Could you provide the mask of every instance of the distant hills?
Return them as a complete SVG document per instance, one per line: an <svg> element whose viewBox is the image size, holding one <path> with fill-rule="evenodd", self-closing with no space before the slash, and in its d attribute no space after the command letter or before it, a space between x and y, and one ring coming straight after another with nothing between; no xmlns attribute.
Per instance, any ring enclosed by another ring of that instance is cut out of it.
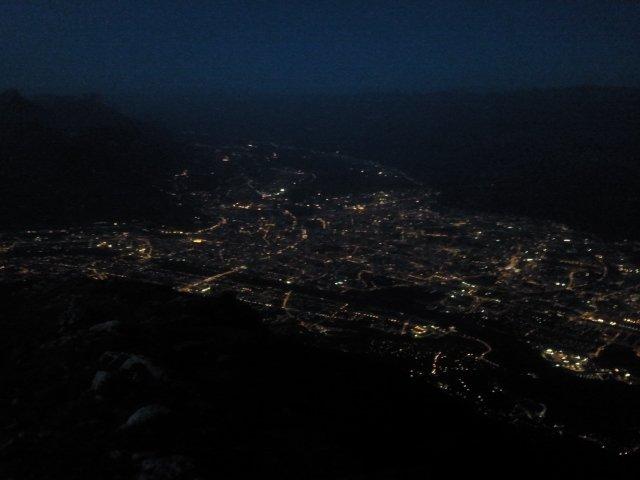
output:
<svg viewBox="0 0 640 480"><path fill-rule="evenodd" d="M326 96L180 97L164 97L161 103L138 100L138 110L183 130L206 132L211 143L228 143L253 140L286 143L325 150L337 150L402 168L429 185L441 190L445 200L456 206L557 220L607 236L640 238L640 222L636 219L640 206L640 89L584 86L573 88L545 89L498 93L477 93L455 92L420 94L381 94Z"/></svg>
<svg viewBox="0 0 640 480"><path fill-rule="evenodd" d="M612 238L640 238L640 115L640 89L587 86L574 88L530 90L505 93L465 93L328 95L162 96L129 98L121 107L138 116L162 123L174 133L185 132L212 146L262 140L327 151L335 150L401 168L429 186L440 190L444 201L459 208L551 219ZM0 193L0 220L6 224L142 218L162 220L179 213L172 210L160 190L170 176L184 166L183 151L167 134L117 112L95 96L74 97L44 96L27 99L14 90L0 94L0 170L5 186Z"/></svg>
<svg viewBox="0 0 640 480"><path fill-rule="evenodd" d="M31 226L74 223L101 220L123 220L135 218L160 219L161 215L170 215L169 204L159 188L177 166L177 147L164 139L161 133L152 128L137 122L109 107L96 96L74 97L60 97L50 96L27 99L14 89L0 94L0 174L2 181L0 192L0 221L5 225Z"/></svg>

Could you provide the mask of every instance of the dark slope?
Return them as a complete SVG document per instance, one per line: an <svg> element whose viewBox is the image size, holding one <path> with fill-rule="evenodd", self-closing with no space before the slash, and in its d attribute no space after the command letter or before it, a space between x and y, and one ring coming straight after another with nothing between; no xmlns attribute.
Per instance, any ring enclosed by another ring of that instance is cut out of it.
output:
<svg viewBox="0 0 640 480"><path fill-rule="evenodd" d="M495 94L450 93L342 96L264 97L163 100L161 105L147 107L154 115L182 128L209 133L209 143L226 143L251 140L272 141L325 150L341 150L359 157L377 160L406 170L429 185L442 190L446 199L454 205L560 220L605 235L640 238L640 223L636 218L640 202L640 89L627 88L581 87L575 88L535 90Z"/></svg>
<svg viewBox="0 0 640 480"><path fill-rule="evenodd" d="M438 166L445 173L439 182L447 200L461 206L558 220L606 236L621 238L640 238L640 223L636 214L640 206L640 90L584 88L582 89L533 92L494 100L491 111L483 125L471 125L465 134L473 127L477 136L470 141L468 155L472 168L447 177L447 165ZM459 166L464 162L454 156L452 163Z"/></svg>
<svg viewBox="0 0 640 480"><path fill-rule="evenodd" d="M0 340L2 391L0 395L0 474L1 478L34 479L138 478L148 479L249 478L430 478L443 472L484 474L558 471L560 463L573 474L582 471L631 467L630 459L619 460L589 446L477 417L464 405L409 377L401 364L312 347L268 332L262 327L256 313L237 303L231 296L207 299L180 294L167 288L138 283L41 280L0 285Z"/></svg>
<svg viewBox="0 0 640 480"><path fill-rule="evenodd" d="M109 108L94 97L73 98L49 97L30 101L13 90L0 94L0 215L3 225L37 226L102 220L159 219L172 213L171 206L161 188L179 167L177 146L160 138L159 134Z"/></svg>

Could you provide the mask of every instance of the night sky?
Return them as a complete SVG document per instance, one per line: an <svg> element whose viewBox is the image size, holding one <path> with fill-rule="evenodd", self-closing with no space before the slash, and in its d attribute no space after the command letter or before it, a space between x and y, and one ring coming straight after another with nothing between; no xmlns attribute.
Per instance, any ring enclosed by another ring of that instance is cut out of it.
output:
<svg viewBox="0 0 640 480"><path fill-rule="evenodd" d="M25 91L71 93L97 91L114 93L187 91L346 92L377 90L423 91L457 89L503 89L591 84L640 86L640 2L618 0L582 1L578 0L432 1L226 1L0 1L0 88L15 87Z"/></svg>

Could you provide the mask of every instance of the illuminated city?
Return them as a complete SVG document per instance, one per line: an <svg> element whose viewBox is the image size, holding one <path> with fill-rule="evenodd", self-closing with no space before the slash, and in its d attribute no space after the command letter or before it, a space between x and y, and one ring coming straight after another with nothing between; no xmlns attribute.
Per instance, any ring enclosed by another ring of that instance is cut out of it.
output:
<svg viewBox="0 0 640 480"><path fill-rule="evenodd" d="M640 1L573 0L285 1L1 1L0 11L0 480L245 480L422 480L442 476L631 478L640 466L640 26Z"/></svg>
<svg viewBox="0 0 640 480"><path fill-rule="evenodd" d="M259 309L272 326L333 343L334 348L359 350L411 359L411 376L434 383L447 392L473 402L482 411L509 417L525 416L528 421L590 437L624 454L636 449L637 438L622 443L607 437L607 432L585 431L564 421L561 409L533 396L529 382L512 382L505 373L523 375L535 384L539 366L519 356L533 355L550 367L560 369L584 381L611 381L634 386L640 379L625 366L599 361L611 344L634 351L640 343L640 244L633 242L605 242L557 224L484 214L471 215L439 206L438 197L398 171L349 158L268 145L215 150L200 145L200 160L192 170L176 173L172 196L200 212L191 228L150 227L143 224L96 224L90 228L3 232L1 274L7 279L46 274L54 277L85 276L95 279L132 278L174 286L177 290L207 296L233 290L238 299ZM339 179L358 193L342 193L333 178ZM511 338L513 351L502 344ZM209 183L205 190L192 187Z"/></svg>

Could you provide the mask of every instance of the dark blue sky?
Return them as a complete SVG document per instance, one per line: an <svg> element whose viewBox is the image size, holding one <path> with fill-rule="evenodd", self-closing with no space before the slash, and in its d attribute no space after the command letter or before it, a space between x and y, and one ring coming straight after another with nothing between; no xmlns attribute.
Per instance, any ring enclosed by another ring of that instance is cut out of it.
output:
<svg viewBox="0 0 640 480"><path fill-rule="evenodd" d="M481 87L494 89L585 84L640 85L640 2L620 0L536 0L348 1L132 1L56 1L0 0L0 87L15 87L31 92L73 92L100 91L106 93L228 90L253 91L336 92L370 90L437 90Z"/></svg>

